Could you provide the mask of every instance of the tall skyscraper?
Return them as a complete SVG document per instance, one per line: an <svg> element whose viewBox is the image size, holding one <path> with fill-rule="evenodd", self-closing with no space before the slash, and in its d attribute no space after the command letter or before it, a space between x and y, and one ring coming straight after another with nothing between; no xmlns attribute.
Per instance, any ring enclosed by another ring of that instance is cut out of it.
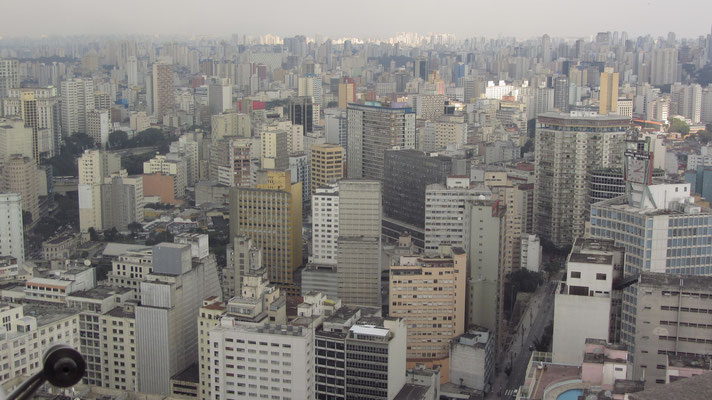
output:
<svg viewBox="0 0 712 400"><path fill-rule="evenodd" d="M261 168L266 169L285 170L289 168L288 133L286 130L274 128L276 129L266 129L261 134L261 144L262 148L261 155Z"/></svg>
<svg viewBox="0 0 712 400"><path fill-rule="evenodd" d="M101 185L101 202L102 228L105 229L115 228L120 231L127 231L128 225L134 222L143 222L144 214L143 176L138 176L128 177L123 169L122 172L105 179L105 183Z"/></svg>
<svg viewBox="0 0 712 400"><path fill-rule="evenodd" d="M555 78L553 83L554 91L554 108L562 112L569 112L569 79L564 75L560 75Z"/></svg>
<svg viewBox="0 0 712 400"><path fill-rule="evenodd" d="M383 179L384 163L384 154L386 150L397 148L402 149L415 149L415 113L409 108L387 108L378 106L350 104L348 108L348 134L347 177L352 178Z"/></svg>
<svg viewBox="0 0 712 400"><path fill-rule="evenodd" d="M263 263L268 268L270 282L282 287L290 294L298 294L299 288L294 285L293 273L302 263L302 198L301 183L291 184L291 175L289 171L258 171L258 180L255 188L233 188L230 192L230 236L232 240L239 235L246 236L252 239L257 247L263 249Z"/></svg>
<svg viewBox="0 0 712 400"><path fill-rule="evenodd" d="M586 181L587 171L592 168L617 167L622 166L625 135L630 118L613 115L609 116L600 116L594 113L572 112L571 114L549 113L538 116L537 121L535 148L535 169L536 179L534 199L534 221L535 231L543 240L547 240L557 247L564 247L572 244L575 238L583 236L587 217L586 208Z"/></svg>
<svg viewBox="0 0 712 400"><path fill-rule="evenodd" d="M128 57L126 65L127 79L128 87L134 87L138 86L139 82L138 73L138 62L135 56Z"/></svg>
<svg viewBox="0 0 712 400"><path fill-rule="evenodd" d="M339 185L335 183L330 185L322 185L316 188L312 198L311 206L312 208L312 255L310 261L315 264L324 264L335 265L337 261L337 246L339 234Z"/></svg>
<svg viewBox="0 0 712 400"><path fill-rule="evenodd" d="M80 232L87 234L89 227L98 230L103 230L102 220L101 197L101 186L106 178L120 170L120 155L99 150L85 150L84 154L78 159L78 187Z"/></svg>
<svg viewBox="0 0 712 400"><path fill-rule="evenodd" d="M232 102L232 87L230 79L217 79L208 85L208 103L211 115L216 115L228 110L234 109Z"/></svg>
<svg viewBox="0 0 712 400"><path fill-rule="evenodd" d="M92 110L87 113L87 129L85 133L94 140L95 143L102 148L103 148L107 145L110 127L110 118L109 111L105 109L100 110Z"/></svg>
<svg viewBox="0 0 712 400"><path fill-rule="evenodd" d="M289 99L289 118L292 124L302 126L304 135L305 134L313 132L314 120L314 104L311 96L302 96L298 97L293 97Z"/></svg>
<svg viewBox="0 0 712 400"><path fill-rule="evenodd" d="M5 116L15 116L21 118L28 127L32 128L32 135L33 157L38 164L44 159L49 158L59 153L62 141L61 118L59 95L56 87L51 86L39 88L25 88L9 90L8 97L1 100L3 104L3 112Z"/></svg>
<svg viewBox="0 0 712 400"><path fill-rule="evenodd" d="M174 86L174 77L172 65L164 63L158 62L153 64L152 90L153 98L153 106L154 114L161 122L164 115L166 115L174 106L175 99Z"/></svg>
<svg viewBox="0 0 712 400"><path fill-rule="evenodd" d="M2 170L2 179L0 187L0 192L5 193L16 193L20 194L22 203L22 210L30 213L31 217L31 224L33 225L39 221L40 216L39 199L39 189L38 168L34 161L30 158L19 155L14 155L7 160Z"/></svg>
<svg viewBox="0 0 712 400"><path fill-rule="evenodd" d="M154 246L152 260L153 270L140 285L141 303L136 308L136 327L138 376L139 392L167 395L170 393L170 378L190 365L198 361L198 327L196 322L203 299L213 296L221 299L216 263L193 263L190 244L163 243Z"/></svg>
<svg viewBox="0 0 712 400"><path fill-rule="evenodd" d="M8 96L10 89L19 88L20 84L19 75L19 61L12 59L0 59L0 99Z"/></svg>
<svg viewBox="0 0 712 400"><path fill-rule="evenodd" d="M650 73L650 83L653 85L661 85L672 84L678 80L678 52L677 48L671 47L669 48L662 48L653 50L651 58L652 58Z"/></svg>
<svg viewBox="0 0 712 400"><path fill-rule="evenodd" d="M355 102L355 84L352 82L344 82L338 84L338 105L339 109L346 110L349 104Z"/></svg>
<svg viewBox="0 0 712 400"><path fill-rule="evenodd" d="M63 81L62 80L60 94L61 94L62 122L62 135L65 137L78 133L87 133L87 113L95 108L94 97L94 84L92 80L87 78L73 78Z"/></svg>
<svg viewBox="0 0 712 400"><path fill-rule="evenodd" d="M22 214L22 198L20 194L16 193L2 193L0 196L0 256L8 256L16 258L19 263L24 262L25 253L24 246L24 230Z"/></svg>
<svg viewBox="0 0 712 400"><path fill-rule="evenodd" d="M618 90L619 74L613 70L613 68L608 67L601 73L600 80L600 87L599 114L604 115L611 113L615 114L618 110L617 102L618 100Z"/></svg>
<svg viewBox="0 0 712 400"><path fill-rule="evenodd" d="M344 149L338 145L328 144L312 145L310 157L310 176L311 194L315 193L315 189L324 185L338 181L344 177Z"/></svg>
<svg viewBox="0 0 712 400"><path fill-rule="evenodd" d="M337 270L339 283L338 296L345 304L350 305L381 307L380 275L381 253L381 183L373 180L357 180L347 179L339 182L339 233L337 249Z"/></svg>

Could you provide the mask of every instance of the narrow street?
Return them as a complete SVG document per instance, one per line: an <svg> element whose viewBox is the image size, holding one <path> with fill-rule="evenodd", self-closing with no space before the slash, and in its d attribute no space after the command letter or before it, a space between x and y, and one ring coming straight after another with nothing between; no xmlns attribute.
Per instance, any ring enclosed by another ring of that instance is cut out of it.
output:
<svg viewBox="0 0 712 400"><path fill-rule="evenodd" d="M501 370L494 380L492 390L486 399L515 399L514 391L523 384L527 367L532 353L529 348L535 340L541 337L546 327L553 319L554 292L559 280L553 280L540 287L532 301L530 315L524 315L517 331L513 334L511 346L499 357ZM512 369L509 378L504 371L510 364Z"/></svg>

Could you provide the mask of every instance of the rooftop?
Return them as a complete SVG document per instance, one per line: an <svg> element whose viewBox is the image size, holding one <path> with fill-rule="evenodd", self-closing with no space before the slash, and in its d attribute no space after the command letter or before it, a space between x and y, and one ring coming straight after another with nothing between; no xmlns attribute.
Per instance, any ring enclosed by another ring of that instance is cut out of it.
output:
<svg viewBox="0 0 712 400"><path fill-rule="evenodd" d="M693 356L679 355L668 355L668 365L675 367L692 368L696 368L708 370L712 370L712 358L706 358Z"/></svg>
<svg viewBox="0 0 712 400"><path fill-rule="evenodd" d="M36 318L38 327L53 323L79 313L79 311L70 309L63 306L59 307L48 307L44 305L25 304L23 307L24 316L31 316Z"/></svg>
<svg viewBox="0 0 712 400"><path fill-rule="evenodd" d="M639 281L639 285L643 285L663 288L672 287L682 289L697 289L706 292L712 291L712 276L688 275L680 275L663 273L641 272Z"/></svg>
<svg viewBox="0 0 712 400"><path fill-rule="evenodd" d="M664 385L658 385L640 392L628 395L629 400L667 400L671 399L680 400L691 400L708 399L712 398L712 373L706 373L683 379Z"/></svg>
<svg viewBox="0 0 712 400"><path fill-rule="evenodd" d="M199 383L199 366L197 362L193 363L183 370L171 377L172 380L188 382Z"/></svg>
<svg viewBox="0 0 712 400"><path fill-rule="evenodd" d="M428 386L419 385L406 383L403 387L394 398L394 400L415 400L424 399L427 392L428 392L429 388Z"/></svg>
<svg viewBox="0 0 712 400"><path fill-rule="evenodd" d="M92 289L81 291L74 292L68 295L68 297L75 297L93 299L103 299L114 296L114 295L126 293L132 290L128 288L118 288L103 286L99 286Z"/></svg>

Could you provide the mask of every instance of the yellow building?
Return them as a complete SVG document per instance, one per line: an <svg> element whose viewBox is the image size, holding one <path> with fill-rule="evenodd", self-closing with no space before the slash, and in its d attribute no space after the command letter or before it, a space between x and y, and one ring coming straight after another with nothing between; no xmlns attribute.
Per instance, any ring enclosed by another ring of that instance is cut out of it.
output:
<svg viewBox="0 0 712 400"><path fill-rule="evenodd" d="M389 316L403 318L408 326L407 351L407 367L412 368L418 363L425 364L429 367L439 365L441 369L441 382L447 382L449 378L449 357L450 341L465 332L466 322L465 312L466 304L466 288L467 254L460 248L441 247L437 257L424 257L412 255L402 256L398 265L390 267L390 309Z"/></svg>
<svg viewBox="0 0 712 400"><path fill-rule="evenodd" d="M608 67L601 73L600 82L600 93L599 114L604 115L611 113L618 113L618 108L617 104L618 100L618 93L619 73L613 72L613 68Z"/></svg>
<svg viewBox="0 0 712 400"><path fill-rule="evenodd" d="M355 92L354 83L339 83L338 92L338 108L345 110L349 103L353 103L355 100L354 96Z"/></svg>
<svg viewBox="0 0 712 400"><path fill-rule="evenodd" d="M338 181L344 177L344 150L342 146L331 144L321 144L312 146L310 159L311 189L311 195L315 193L316 188Z"/></svg>
<svg viewBox="0 0 712 400"><path fill-rule="evenodd" d="M290 171L264 170L258 172L256 188L233 188L230 192L230 234L231 241L238 235L244 235L252 238L256 246L263 249L263 263L268 269L269 281L286 290L289 295L298 295L299 287L293 282L293 272L302 265L302 193L301 182L292 184Z"/></svg>

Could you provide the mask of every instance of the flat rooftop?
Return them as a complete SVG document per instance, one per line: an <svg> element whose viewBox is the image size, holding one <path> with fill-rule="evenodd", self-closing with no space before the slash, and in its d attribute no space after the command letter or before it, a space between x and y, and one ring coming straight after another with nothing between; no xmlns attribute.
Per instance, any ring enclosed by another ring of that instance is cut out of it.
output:
<svg viewBox="0 0 712 400"><path fill-rule="evenodd" d="M701 290L705 292L712 292L712 276L690 275L683 275L662 273L646 272L641 272L639 283L639 285L644 285L664 288L683 289L694 289Z"/></svg>
<svg viewBox="0 0 712 400"><path fill-rule="evenodd" d="M193 363L185 369L172 376L170 380L182 381L186 382L199 383L199 366L197 362Z"/></svg>
<svg viewBox="0 0 712 400"><path fill-rule="evenodd" d="M23 305L23 312L24 316L31 316L36 318L38 327L54 323L55 322L79 313L79 310L68 309L63 306L59 307L48 307L44 305L25 304L27 305Z"/></svg>
<svg viewBox="0 0 712 400"><path fill-rule="evenodd" d="M590 254L572 253L569 258L569 261L573 262L593 264L611 265L613 262L613 255Z"/></svg>

